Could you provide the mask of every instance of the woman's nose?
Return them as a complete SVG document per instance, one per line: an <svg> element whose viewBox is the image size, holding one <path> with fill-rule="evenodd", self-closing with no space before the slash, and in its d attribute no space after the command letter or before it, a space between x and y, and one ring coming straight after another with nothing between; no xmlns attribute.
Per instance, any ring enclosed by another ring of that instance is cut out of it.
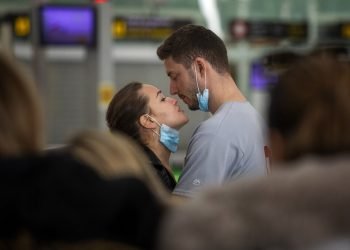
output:
<svg viewBox="0 0 350 250"><path fill-rule="evenodd" d="M178 101L174 98L170 97L167 97L168 101L174 105L176 105Z"/></svg>

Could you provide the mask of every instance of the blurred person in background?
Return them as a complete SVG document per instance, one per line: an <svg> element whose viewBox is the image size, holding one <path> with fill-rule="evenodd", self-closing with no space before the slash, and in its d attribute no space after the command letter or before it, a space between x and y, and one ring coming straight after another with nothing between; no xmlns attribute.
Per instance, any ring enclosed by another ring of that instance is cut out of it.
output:
<svg viewBox="0 0 350 250"><path fill-rule="evenodd" d="M174 189L176 182L169 162L170 154L176 152L179 141L179 134L178 130L184 126L188 121L188 117L178 105L176 100L166 96L155 86L138 82L131 82L117 92L110 103L106 115L107 125L112 132L119 131L124 133L132 138L142 146L150 161L163 183L170 192Z"/></svg>
<svg viewBox="0 0 350 250"><path fill-rule="evenodd" d="M243 179L216 189L207 190L200 196L169 213L163 224L159 249L175 250L238 249L286 249L301 250L330 249L349 249L350 225L348 214L350 207L349 183L350 171L350 135L347 130L350 126L350 64L328 54L318 54L303 58L281 75L277 84L272 91L268 115L273 162L271 175L254 179Z"/></svg>
<svg viewBox="0 0 350 250"><path fill-rule="evenodd" d="M217 185L243 177L252 176L264 176L266 172L264 148L265 144L264 131L264 123L261 117L255 109L246 99L237 86L231 75L226 48L224 43L216 34L202 26L192 25L185 25L177 30L164 41L162 45L158 47L157 54L164 63L166 73L170 80L170 94L180 97L190 110L199 110L209 112L213 115L197 127L190 140L186 155L184 168L180 176L179 182L174 191L176 195L191 196L204 186Z"/></svg>

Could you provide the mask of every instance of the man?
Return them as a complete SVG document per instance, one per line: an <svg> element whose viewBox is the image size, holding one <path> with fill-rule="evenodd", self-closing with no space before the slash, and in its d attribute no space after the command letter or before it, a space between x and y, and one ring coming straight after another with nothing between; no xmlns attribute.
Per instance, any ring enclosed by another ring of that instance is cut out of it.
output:
<svg viewBox="0 0 350 250"><path fill-rule="evenodd" d="M166 72L170 79L170 94L179 96L191 110L199 110L209 112L213 115L197 127L190 141L185 160L185 164L174 194L187 196L191 196L203 186L216 185L247 176L257 176L266 174L264 150L264 139L262 121L258 113L249 103L236 85L230 73L226 48L222 40L211 31L201 26L193 25L186 25L174 32L157 50L158 57L163 60Z"/></svg>

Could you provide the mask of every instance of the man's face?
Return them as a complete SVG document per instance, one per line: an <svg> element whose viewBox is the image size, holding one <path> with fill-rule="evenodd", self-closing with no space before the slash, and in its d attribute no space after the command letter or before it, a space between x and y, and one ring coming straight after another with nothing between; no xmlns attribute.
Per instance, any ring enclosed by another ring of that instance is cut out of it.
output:
<svg viewBox="0 0 350 250"><path fill-rule="evenodd" d="M164 64L166 72L170 80L170 95L177 95L187 105L190 110L199 110L197 98L196 96L197 90L194 73L192 69L187 69L181 64L175 62L172 57L170 57L164 60Z"/></svg>

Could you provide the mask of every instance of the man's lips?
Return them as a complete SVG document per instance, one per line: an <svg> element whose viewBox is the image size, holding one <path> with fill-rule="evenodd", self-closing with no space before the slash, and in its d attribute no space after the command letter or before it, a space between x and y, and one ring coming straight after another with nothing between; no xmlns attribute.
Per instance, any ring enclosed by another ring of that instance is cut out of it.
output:
<svg viewBox="0 0 350 250"><path fill-rule="evenodd" d="M186 100L187 98L187 97L183 95L179 95L179 97L181 100L187 104Z"/></svg>

